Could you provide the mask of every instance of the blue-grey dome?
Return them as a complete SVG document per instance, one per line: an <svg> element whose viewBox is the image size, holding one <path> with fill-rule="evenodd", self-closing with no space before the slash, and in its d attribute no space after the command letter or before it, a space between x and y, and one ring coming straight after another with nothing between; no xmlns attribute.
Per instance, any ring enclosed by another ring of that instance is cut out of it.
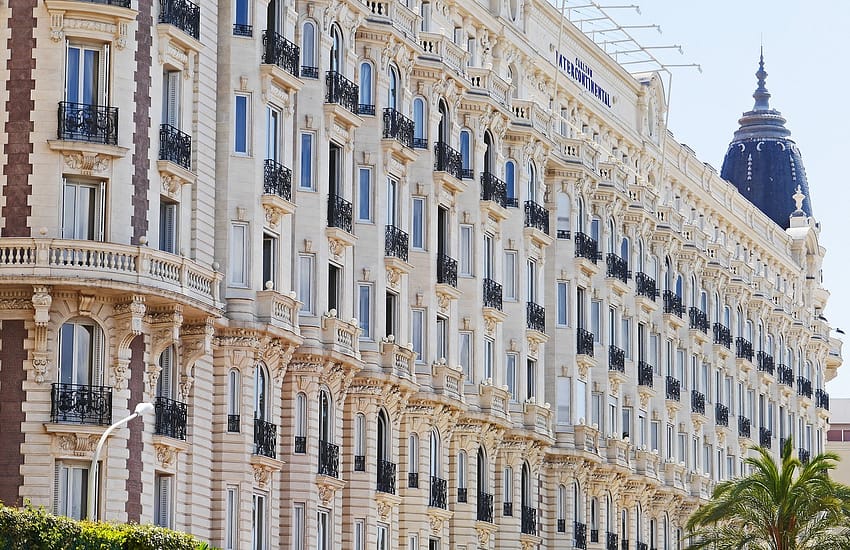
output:
<svg viewBox="0 0 850 550"><path fill-rule="evenodd" d="M735 133L724 159L721 171L721 177L733 183L741 194L783 228L789 228L789 217L793 214L798 215L793 197L799 188L804 197L802 211L808 216L812 216L807 180L800 153L794 141L790 139L790 132L785 126L786 121L778 110L769 108L770 95L765 86L766 73L762 54L759 63L759 69L757 73L758 85L754 94L755 102L753 110L744 113L739 120L740 127Z"/></svg>

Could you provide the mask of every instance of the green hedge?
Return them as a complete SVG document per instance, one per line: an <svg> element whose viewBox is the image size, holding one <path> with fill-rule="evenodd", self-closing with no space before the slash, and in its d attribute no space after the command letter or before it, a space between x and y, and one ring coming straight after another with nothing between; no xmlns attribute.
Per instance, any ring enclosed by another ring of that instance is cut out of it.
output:
<svg viewBox="0 0 850 550"><path fill-rule="evenodd" d="M50 515L43 509L39 509L28 506L23 509L10 508L0 504L0 549L19 550L198 550L209 548L206 543L202 543L190 535L150 525L118 524L100 522L76 521L66 517Z"/></svg>

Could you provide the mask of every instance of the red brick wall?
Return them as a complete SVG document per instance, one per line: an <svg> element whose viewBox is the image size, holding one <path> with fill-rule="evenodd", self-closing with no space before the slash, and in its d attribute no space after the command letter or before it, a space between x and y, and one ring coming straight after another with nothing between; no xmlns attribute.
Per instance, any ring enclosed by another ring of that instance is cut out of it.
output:
<svg viewBox="0 0 850 550"><path fill-rule="evenodd" d="M134 170L132 177L133 193L132 200L133 212L131 219L133 230L132 244L138 244L140 236L147 236L149 203L148 199L150 159L150 144L149 131L151 124L150 111L151 107L152 25L152 15L151 0L138 0L138 6L135 59L136 67L134 78L136 85L134 96L135 109L133 117L134 122L132 159Z"/></svg>
<svg viewBox="0 0 850 550"><path fill-rule="evenodd" d="M125 504L125 511L130 522L140 522L142 508L141 501L143 464L142 460L144 419L134 419L129 424L129 437L128 444L129 456L127 462L128 478L126 482L127 500ZM129 368L129 375L128 388L130 392L129 407L131 411L144 397L144 373L145 369L144 358L145 345L143 337L136 337L130 347L132 353Z"/></svg>
<svg viewBox="0 0 850 550"><path fill-rule="evenodd" d="M23 461L21 446L25 439L22 430L22 422L26 419L22 405L26 396L22 386L27 376L23 366L28 354L23 346L28 334L23 320L4 320L0 326L0 385L0 448L0 501L6 504L13 505L21 504L18 492L24 481L20 471Z"/></svg>

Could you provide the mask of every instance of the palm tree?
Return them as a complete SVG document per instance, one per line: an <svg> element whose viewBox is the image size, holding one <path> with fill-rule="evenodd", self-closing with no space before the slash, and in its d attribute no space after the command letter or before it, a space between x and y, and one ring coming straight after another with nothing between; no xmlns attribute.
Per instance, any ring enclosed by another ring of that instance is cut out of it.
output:
<svg viewBox="0 0 850 550"><path fill-rule="evenodd" d="M831 480L827 472L835 467L838 456L832 453L819 454L806 464L791 456L792 443L789 437L781 450L781 464L777 465L768 451L760 447L756 449L758 456L746 458L753 471L750 475L721 483L714 489L711 501L696 511L687 522L687 529L692 541L687 550L847 550L850 546L850 488Z"/></svg>

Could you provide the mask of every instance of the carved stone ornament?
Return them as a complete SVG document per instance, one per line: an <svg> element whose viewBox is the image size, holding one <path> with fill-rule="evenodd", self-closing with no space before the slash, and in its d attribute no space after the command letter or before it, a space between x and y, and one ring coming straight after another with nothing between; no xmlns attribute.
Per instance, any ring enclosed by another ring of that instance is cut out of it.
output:
<svg viewBox="0 0 850 550"><path fill-rule="evenodd" d="M85 433L78 434L68 433L62 433L60 434L54 434L54 443L61 453L70 454L81 457L92 453L96 445L99 438L98 436Z"/></svg>
<svg viewBox="0 0 850 550"><path fill-rule="evenodd" d="M477 535L478 537L479 547L487 547L489 542L490 536L490 532L488 529L480 527L476 527Z"/></svg>
<svg viewBox="0 0 850 550"><path fill-rule="evenodd" d="M100 174L104 173L109 169L111 161L108 156L89 152L78 152L77 151L64 153L63 158L66 168L71 171L75 171L85 175Z"/></svg>
<svg viewBox="0 0 850 550"><path fill-rule="evenodd" d="M271 478L271 473L272 473L270 469L259 464L252 464L253 468L254 480L257 485L261 488L265 488L269 482Z"/></svg>
<svg viewBox="0 0 850 550"><path fill-rule="evenodd" d="M433 534L439 535L442 530L443 526L443 520L441 517L431 514L433 515L429 515L429 521L431 529Z"/></svg>
<svg viewBox="0 0 850 550"><path fill-rule="evenodd" d="M161 444L155 444L156 459L158 464L162 467L168 469L173 466L177 456L177 452L176 449L170 446Z"/></svg>
<svg viewBox="0 0 850 550"><path fill-rule="evenodd" d="M328 237L328 246L330 254L336 259L340 259L344 253L345 249L345 243L337 239Z"/></svg>
<svg viewBox="0 0 850 550"><path fill-rule="evenodd" d="M390 515L392 508L390 504L384 501L379 501L377 504L377 510L380 517L382 521L387 521Z"/></svg>

